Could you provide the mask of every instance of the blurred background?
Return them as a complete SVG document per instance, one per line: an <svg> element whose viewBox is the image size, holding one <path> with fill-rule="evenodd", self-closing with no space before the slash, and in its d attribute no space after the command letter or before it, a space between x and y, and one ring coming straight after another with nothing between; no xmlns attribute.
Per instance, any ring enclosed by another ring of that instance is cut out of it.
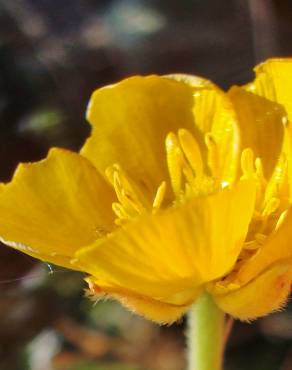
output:
<svg viewBox="0 0 292 370"><path fill-rule="evenodd" d="M114 0L0 0L0 181L8 181L19 161L36 161L45 156L49 147L58 146L78 150L89 132L84 116L86 105L92 91L96 88L134 74L182 72L205 76L225 88L233 84L243 84L253 78L252 66L270 56L286 56L292 54L292 3L288 0ZM1 245L0 253L0 370L185 370L185 320L170 327L160 327L130 314L118 304L108 301L95 304L83 296L85 285L80 274L43 264ZM249 324L235 323L227 349L225 370L292 370L292 306L286 310Z"/></svg>

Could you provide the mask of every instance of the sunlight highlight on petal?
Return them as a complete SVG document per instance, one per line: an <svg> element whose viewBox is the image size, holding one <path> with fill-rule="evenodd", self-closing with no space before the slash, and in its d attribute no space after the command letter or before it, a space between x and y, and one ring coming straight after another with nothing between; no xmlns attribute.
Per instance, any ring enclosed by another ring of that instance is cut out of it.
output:
<svg viewBox="0 0 292 370"><path fill-rule="evenodd" d="M0 235L3 242L26 253L45 261L63 265L71 268L70 259L75 250L92 242L106 233L113 228L113 214L111 210L111 204L114 195L110 188L89 162L77 154L61 149L52 149L45 160L31 164L21 164L18 168L11 183L6 184L0 193Z"/></svg>

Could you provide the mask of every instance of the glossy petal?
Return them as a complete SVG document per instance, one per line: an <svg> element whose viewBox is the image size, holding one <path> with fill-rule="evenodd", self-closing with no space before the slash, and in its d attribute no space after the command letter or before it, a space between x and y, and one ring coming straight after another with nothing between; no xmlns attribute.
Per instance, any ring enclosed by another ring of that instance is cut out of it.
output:
<svg viewBox="0 0 292 370"><path fill-rule="evenodd" d="M236 318L243 320L251 320L270 313L283 307L287 301L291 289L292 277L292 260L286 260L278 263L262 273L249 283L247 285L223 295L213 295L214 300L221 309Z"/></svg>
<svg viewBox="0 0 292 370"><path fill-rule="evenodd" d="M118 162L141 187L144 192L152 199L160 183L168 177L165 156L164 142L167 134L171 131L176 131L180 127L191 129L194 125L192 110L193 105L192 88L183 83L156 76L147 77L132 77L112 86L96 90L93 94L88 108L87 117L93 128L92 134L80 152L92 161L102 174L108 166Z"/></svg>
<svg viewBox="0 0 292 370"><path fill-rule="evenodd" d="M282 59L270 59L263 63L259 65L255 68L256 75L256 79L245 87L248 91L262 96L268 99L281 104L284 106L288 114L290 120L292 120L292 58L284 58Z"/></svg>
<svg viewBox="0 0 292 370"><path fill-rule="evenodd" d="M105 239L77 252L75 263L95 278L96 285L100 287L102 291L109 292L109 289L122 296L125 289L130 292L131 297L142 296L147 301L151 299L164 303L181 306L187 306L195 299L202 288L202 284L224 275L232 268L239 254L253 210L255 194L255 182L243 180L232 190L223 190L213 195L196 198L184 205L160 213L156 215L147 215L110 235Z"/></svg>
<svg viewBox="0 0 292 370"><path fill-rule="evenodd" d="M164 142L168 132L177 132L179 128L184 128L193 133L200 146L204 159L209 162L214 174L227 181L232 181L237 170L238 150L238 138L235 118L232 106L227 97L214 85L208 81L194 76L171 75L166 77L151 76L147 77L132 77L110 87L97 90L93 95L90 102L87 116L93 127L92 134L80 152L91 160L102 174L106 167L118 162L141 187L151 200L159 184L168 177L165 155ZM207 133L211 133L212 141L215 145L210 157L207 160L207 153L205 139Z"/></svg>
<svg viewBox="0 0 292 370"><path fill-rule="evenodd" d="M3 187L0 193L0 236L4 243L40 259L72 268L69 261L76 249L91 243L103 234L103 230L109 230L113 228L113 215L111 211L111 204L113 197L112 191L93 166L84 158L77 154L61 149L52 149L46 159L35 163L19 165L12 181Z"/></svg>
<svg viewBox="0 0 292 370"><path fill-rule="evenodd" d="M165 76L186 83L194 88L194 106L193 110L196 126L195 130L196 136L201 148L202 153L207 161L213 175L222 181L233 182L237 174L238 167L239 143L240 139L237 124L237 118L232 103L227 95L214 84L211 81L195 76L186 75L180 74ZM209 149L206 153L205 141L206 143L206 134L209 139Z"/></svg>
<svg viewBox="0 0 292 370"><path fill-rule="evenodd" d="M253 150L255 157L259 157L262 161L265 176L268 178L271 176L279 157L283 142L283 119L286 115L286 113L282 106L266 99L245 91L244 89L237 87L233 87L228 93L238 117L238 123L240 132L241 144L241 149L250 148Z"/></svg>

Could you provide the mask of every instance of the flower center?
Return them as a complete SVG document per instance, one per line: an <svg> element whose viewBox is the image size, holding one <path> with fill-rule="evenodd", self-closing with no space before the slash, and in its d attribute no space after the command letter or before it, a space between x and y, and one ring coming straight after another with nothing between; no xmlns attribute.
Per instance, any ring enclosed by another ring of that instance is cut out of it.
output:
<svg viewBox="0 0 292 370"><path fill-rule="evenodd" d="M280 158L274 173L269 181L265 178L261 158L254 159L254 152L249 148L242 151L241 160L242 178L255 178L257 185L257 193L254 214L250 224L248 234L238 261L242 260L251 255L262 246L267 236L276 230L285 218L288 201L281 196L281 192L287 177L287 159L283 153ZM212 173L202 156L202 151L197 141L187 129L179 129L177 135L171 132L167 135L165 143L166 147L166 157L171 186L175 197L171 206L180 204L193 197L209 195L232 185ZM162 182L158 187L152 201L147 198L140 187L117 163L107 168L106 174L116 193L117 201L112 204L113 211L117 217L115 223L120 225L145 213L156 213L161 207L165 199L166 187L166 181ZM208 158L212 162L210 167L214 169L218 160L218 147L211 134L206 134L205 139Z"/></svg>
<svg viewBox="0 0 292 370"><path fill-rule="evenodd" d="M175 196L173 205L180 203L192 197L211 194L223 187L229 186L227 182L220 183L217 179L207 174L207 167L203 161L200 148L196 140L188 130L184 129L179 129L177 135L171 132L166 136L166 155L167 163L171 185ZM113 187L117 197L117 201L112 204L113 211L117 217L116 224L120 225L146 212L155 213L160 209L165 198L166 188L166 181L163 181L158 187L152 202L149 202L142 190L128 174L123 170L119 164L114 164L106 169L106 175ZM210 135L206 135L206 144L209 151L215 155L210 156L215 162L216 156L216 144Z"/></svg>

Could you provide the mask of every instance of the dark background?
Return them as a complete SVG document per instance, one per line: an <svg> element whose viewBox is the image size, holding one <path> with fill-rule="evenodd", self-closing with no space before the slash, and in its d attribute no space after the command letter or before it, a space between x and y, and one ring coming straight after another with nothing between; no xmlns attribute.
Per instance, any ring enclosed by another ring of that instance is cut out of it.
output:
<svg viewBox="0 0 292 370"><path fill-rule="evenodd" d="M18 162L38 160L45 156L49 147L58 146L78 150L90 131L83 115L91 92L96 88L134 74L181 72L205 76L226 89L233 84L243 84L253 78L252 66L271 56L286 56L292 54L292 2L288 0L178 0L0 0L0 180L8 182ZM181 370L185 368L184 345L184 321L170 327L160 327L130 314L114 302L94 303L83 297L84 284L80 274L41 264L1 245L0 252L0 370ZM225 370L292 370L292 310L289 309L249 324L236 323L229 341Z"/></svg>

